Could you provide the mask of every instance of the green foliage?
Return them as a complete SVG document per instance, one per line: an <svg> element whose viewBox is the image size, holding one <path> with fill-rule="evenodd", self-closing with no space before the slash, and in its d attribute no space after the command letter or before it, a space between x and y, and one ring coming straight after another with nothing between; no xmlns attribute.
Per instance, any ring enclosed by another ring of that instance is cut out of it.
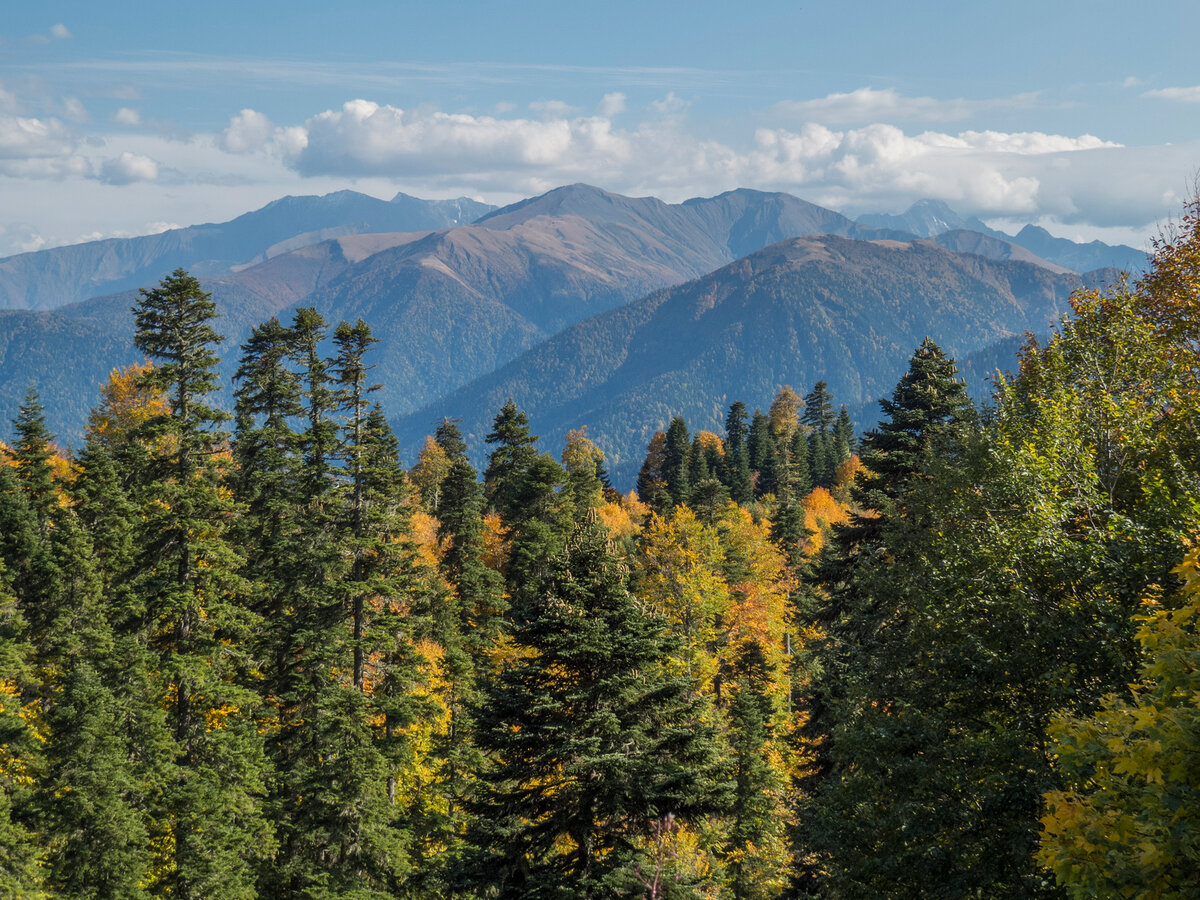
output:
<svg viewBox="0 0 1200 900"><path fill-rule="evenodd" d="M1056 719L1050 729L1057 769L1066 787L1048 793L1040 857L1072 897L1125 896L1172 898L1193 896L1198 889L1197 874L1200 869L1200 771L1195 762L1200 749L1200 712L1195 701L1200 694L1200 551L1192 546L1175 572L1184 580L1180 605L1165 609L1150 601L1136 636L1143 652L1139 678L1129 692L1106 694L1099 711L1090 716L1068 715Z"/></svg>
<svg viewBox="0 0 1200 900"><path fill-rule="evenodd" d="M634 887L636 866L644 861L639 839L648 837L654 820L668 813L685 820L720 808L720 786L713 782L714 735L698 726L687 680L670 676L662 667L670 646L660 621L642 611L625 587L621 569L607 548L604 528L585 521L546 565L543 577L513 634L523 651L487 688L479 710L481 746L494 756L495 765L484 773L484 789L478 800L473 881L481 888L488 885L500 897L595 897L619 895Z"/></svg>

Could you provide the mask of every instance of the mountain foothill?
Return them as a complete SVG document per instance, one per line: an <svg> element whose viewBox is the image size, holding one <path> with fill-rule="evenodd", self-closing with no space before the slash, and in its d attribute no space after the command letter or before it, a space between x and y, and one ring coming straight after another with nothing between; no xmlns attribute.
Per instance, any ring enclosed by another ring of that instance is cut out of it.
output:
<svg viewBox="0 0 1200 900"><path fill-rule="evenodd" d="M961 359L977 393L994 370L1010 364L1023 333L1044 333L1067 309L1070 292L1144 267L1145 254L1132 248L1069 242L1031 226L1011 237L933 201L922 201L903 215L850 218L786 194L741 189L675 204L573 184L499 209L466 198L430 202L401 194L388 202L347 190L321 197L287 197L228 222L26 253L0 260L0 416L12 420L29 386L37 390L64 445L78 443L100 386L115 368L143 360L133 344L136 293L179 267L199 277L218 305L225 405L240 346L258 323L311 306L329 321L367 321L379 343L373 376L409 461L423 440L446 417L457 418L472 454L479 456L492 417L509 396L528 413L550 448L582 425L608 458L614 484L631 484L650 437L680 413L700 428L717 428L732 398L765 405L783 383L802 391L822 379L863 428L873 425L877 400L895 383L914 347L927 335Z"/></svg>

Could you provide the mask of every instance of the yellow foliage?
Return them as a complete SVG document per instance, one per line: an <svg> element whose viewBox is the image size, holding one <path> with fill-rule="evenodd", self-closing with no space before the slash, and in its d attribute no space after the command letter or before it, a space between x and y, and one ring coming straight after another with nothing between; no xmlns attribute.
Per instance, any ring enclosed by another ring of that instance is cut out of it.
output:
<svg viewBox="0 0 1200 900"><path fill-rule="evenodd" d="M698 442L700 447L707 452L709 449L715 449L722 457L725 453L724 443L721 437L712 431L703 430L696 433L694 440Z"/></svg>
<svg viewBox="0 0 1200 900"><path fill-rule="evenodd" d="M443 548L439 545L437 531L440 523L434 516L421 511L413 512L411 522L412 536L417 545L419 556L425 564L435 567L439 564L443 554Z"/></svg>
<svg viewBox="0 0 1200 900"><path fill-rule="evenodd" d="M481 561L487 567L497 572L503 572L507 561L509 550L509 542L500 515L495 512L489 512L484 516L481 540Z"/></svg>
<svg viewBox="0 0 1200 900"><path fill-rule="evenodd" d="M678 506L666 518L652 513L643 534L637 561L639 599L664 617L684 641L684 662L689 673L702 684L710 685L717 670L716 659L710 649L716 644L716 622L725 612L729 603L729 592L721 572L724 558L716 530L701 524L687 506Z"/></svg>
<svg viewBox="0 0 1200 900"><path fill-rule="evenodd" d="M89 436L94 436L109 446L125 442L140 427L153 417L167 414L170 410L166 393L143 387L143 376L154 367L149 361L112 370L108 381L100 387L101 403L90 415L87 429Z"/></svg>

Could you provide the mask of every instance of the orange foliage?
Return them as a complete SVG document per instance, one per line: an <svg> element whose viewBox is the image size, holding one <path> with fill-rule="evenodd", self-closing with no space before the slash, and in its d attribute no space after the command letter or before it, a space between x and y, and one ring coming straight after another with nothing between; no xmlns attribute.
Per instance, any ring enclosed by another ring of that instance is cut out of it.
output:
<svg viewBox="0 0 1200 900"><path fill-rule="evenodd" d="M695 440L699 442L700 447L706 451L714 447L718 453L723 456L725 452L724 445L722 438L714 432L708 431L698 431L695 436Z"/></svg>
<svg viewBox="0 0 1200 900"><path fill-rule="evenodd" d="M790 619L790 595L794 584L783 553L770 537L769 523L755 520L747 510L731 503L726 508L718 527L727 560L745 574L741 581L729 585L731 602L723 618L730 651L736 651L741 645L752 641L758 643L773 666L776 674L774 689L781 696L787 689L787 667L785 659L785 637Z"/></svg>
<svg viewBox="0 0 1200 900"><path fill-rule="evenodd" d="M163 392L151 390L143 386L142 377L154 367L151 363L146 362L113 370L107 382L100 387L101 403L90 415L87 429L89 434L110 445L122 442L149 419L169 412L168 400Z"/></svg>
<svg viewBox="0 0 1200 900"><path fill-rule="evenodd" d="M835 487L852 484L858 472L864 470L865 466L856 453L838 465L835 471L834 483Z"/></svg>
<svg viewBox="0 0 1200 900"><path fill-rule="evenodd" d="M849 517L849 511L845 505L838 502L826 488L817 487L802 501L805 515L805 526L812 533L804 548L809 555L815 554L823 547L825 540L825 531L834 525L847 521Z"/></svg>
<svg viewBox="0 0 1200 900"><path fill-rule="evenodd" d="M631 490L617 501L609 502L597 509L597 514L600 520L608 529L613 538L619 539L640 533L650 512L649 506L641 502L636 492Z"/></svg>

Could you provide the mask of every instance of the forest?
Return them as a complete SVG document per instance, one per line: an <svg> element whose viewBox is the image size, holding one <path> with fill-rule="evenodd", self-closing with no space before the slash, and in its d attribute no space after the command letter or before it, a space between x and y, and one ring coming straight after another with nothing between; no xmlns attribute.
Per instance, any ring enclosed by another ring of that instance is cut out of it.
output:
<svg viewBox="0 0 1200 900"><path fill-rule="evenodd" d="M326 323L312 308L256 327L242 348L232 415L215 406L218 303L183 269L139 293L135 341L147 362L113 373L92 412L82 448L59 449L31 390L0 462L0 893L19 898L660 898L1052 898L1200 896L1200 542L1200 204L1159 239L1151 270L1137 282L1079 292L1051 339L1026 343L1017 371L997 379L992 403L975 408L947 355L926 339L882 408L880 423L859 436L824 384L780 388L764 412L733 401L722 433L691 432L680 416L651 440L634 492L609 486L603 453L580 428L555 455L540 445L526 414L511 400L497 412L482 473L449 419L405 462L375 392L367 323Z"/></svg>

